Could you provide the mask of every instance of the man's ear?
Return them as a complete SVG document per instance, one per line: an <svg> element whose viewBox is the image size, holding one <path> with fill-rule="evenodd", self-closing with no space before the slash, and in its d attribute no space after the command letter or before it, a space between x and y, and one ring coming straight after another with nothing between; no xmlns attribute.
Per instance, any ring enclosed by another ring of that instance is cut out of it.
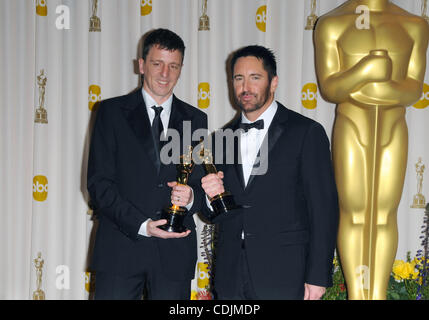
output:
<svg viewBox="0 0 429 320"><path fill-rule="evenodd" d="M272 94L274 94L277 88L278 84L278 76L276 76L272 78L270 86L270 90Z"/></svg>
<svg viewBox="0 0 429 320"><path fill-rule="evenodd" d="M139 68L140 74L144 74L144 67L143 69L144 64L144 60L141 58L140 57L138 61L139 65Z"/></svg>

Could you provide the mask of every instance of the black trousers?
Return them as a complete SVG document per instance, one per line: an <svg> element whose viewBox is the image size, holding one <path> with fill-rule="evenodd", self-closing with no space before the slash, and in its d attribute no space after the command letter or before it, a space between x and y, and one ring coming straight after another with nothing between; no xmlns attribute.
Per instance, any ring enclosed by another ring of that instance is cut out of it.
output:
<svg viewBox="0 0 429 320"><path fill-rule="evenodd" d="M217 292L217 299L222 300L258 300L258 298L253 287L248 265L246 253L243 242L243 246L241 252L238 266L237 279L235 294L231 296L226 296L221 292Z"/></svg>
<svg viewBox="0 0 429 320"><path fill-rule="evenodd" d="M173 281L167 278L162 269L158 252L154 245L149 245L145 253L145 258L142 264L142 270L140 273L131 275L119 275L103 271L97 271L95 279L95 291L94 300L141 300L142 298L152 300L189 300L191 295L191 280L181 281Z"/></svg>
<svg viewBox="0 0 429 320"><path fill-rule="evenodd" d="M120 276L102 272L97 272L96 277L96 286L94 300L141 300L142 298L152 300L189 300L191 293L191 281L181 282L175 282L167 280L164 276L156 275L141 274L130 276Z"/></svg>

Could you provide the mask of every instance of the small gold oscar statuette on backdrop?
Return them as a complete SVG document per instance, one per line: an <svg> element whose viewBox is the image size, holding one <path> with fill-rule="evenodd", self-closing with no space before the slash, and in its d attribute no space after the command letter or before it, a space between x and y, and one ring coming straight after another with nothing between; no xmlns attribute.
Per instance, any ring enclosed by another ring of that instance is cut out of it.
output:
<svg viewBox="0 0 429 320"><path fill-rule="evenodd" d="M46 75L45 77L44 73L44 69L42 69L40 74L37 78L37 82L39 87L39 105L35 112L35 123L39 123L46 124L48 123L47 112L48 111L44 108L45 98L45 93L47 81Z"/></svg>
<svg viewBox="0 0 429 320"><path fill-rule="evenodd" d="M89 31L92 32L101 32L101 21L99 17L97 17L98 0L93 0L92 4L92 15L90 18L90 24Z"/></svg>
<svg viewBox="0 0 429 320"><path fill-rule="evenodd" d="M186 231L186 228L183 224L183 222L188 210L184 207L182 207L172 204L172 205L163 209L162 212L161 219L166 219L167 223L164 225L158 227L168 232L176 232L180 233ZM177 179L178 184L187 185L190 175L193 169L195 164L193 161L192 156L193 148L190 146L188 146L188 153L180 156L180 163L176 165L177 173Z"/></svg>
<svg viewBox="0 0 429 320"><path fill-rule="evenodd" d="M209 31L210 29L210 22L209 17L207 14L207 1L209 0L202 0L202 15L199 19L199 31Z"/></svg>
<svg viewBox="0 0 429 320"><path fill-rule="evenodd" d="M41 290L42 278L42 272L44 261L41 257L41 253L39 251L38 256L34 261L36 270L36 277L37 275L36 282L36 291L33 292L33 300L45 300L45 293Z"/></svg>
<svg viewBox="0 0 429 320"><path fill-rule="evenodd" d="M426 201L424 195L422 194L423 178L423 173L425 169L425 165L422 163L422 159L420 157L418 161L415 165L417 176L417 194L414 195L413 199L413 203L410 208L417 208L422 209L420 208L425 208L426 204Z"/></svg>
<svg viewBox="0 0 429 320"><path fill-rule="evenodd" d="M429 24L429 15L428 17L427 12L428 0L422 0L422 16Z"/></svg>
<svg viewBox="0 0 429 320"><path fill-rule="evenodd" d="M316 13L317 0L310 0L311 2L311 13L307 18L307 23L305 27L305 30L313 30L318 17L315 13Z"/></svg>

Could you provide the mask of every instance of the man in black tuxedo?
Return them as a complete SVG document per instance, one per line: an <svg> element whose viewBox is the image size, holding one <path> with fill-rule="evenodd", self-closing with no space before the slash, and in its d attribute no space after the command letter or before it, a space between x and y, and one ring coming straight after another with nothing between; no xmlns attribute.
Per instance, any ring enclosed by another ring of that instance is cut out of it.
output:
<svg viewBox="0 0 429 320"><path fill-rule="evenodd" d="M328 139L322 125L288 109L273 99L278 83L275 57L270 50L260 46L249 46L234 52L231 62L232 81L236 103L242 111L241 115L223 129L231 129L239 139L232 144L223 143L223 156L219 157L214 149L214 160L219 173L206 175L202 180L202 186L207 195L207 204L202 212L210 219L214 216L209 200L226 190L234 194L235 202L245 207L216 217L219 226L218 243L215 255L214 287L219 299L320 299L328 286L332 285L332 266L338 222L338 204ZM215 134L214 138L226 138L227 134ZM233 164L228 164L228 157L235 160ZM211 145L218 146L219 140Z"/></svg>
<svg viewBox="0 0 429 320"><path fill-rule="evenodd" d="M160 148L180 147L180 154L186 153L187 146L183 143L184 126L190 124L192 132L198 129L207 128L207 117L204 113L180 100L172 92L179 78L183 62L185 47L181 38L170 30L156 29L148 34L144 41L142 57L139 61L140 71L144 78L142 88L130 94L106 100L100 104L92 136L88 167L88 189L99 220L91 268L96 271L96 286L95 299L141 299L144 290L148 299L189 299L191 282L194 276L197 251L195 225L192 215L201 205L203 194L199 184L202 174L195 172L191 175L187 186L176 184L177 171L175 163L166 163L160 155ZM184 223L188 230L182 233L168 232L157 227L166 224L166 219L160 219L161 210L169 205L171 200L173 204L190 209ZM162 141L163 129L174 130L180 135L181 144Z"/></svg>

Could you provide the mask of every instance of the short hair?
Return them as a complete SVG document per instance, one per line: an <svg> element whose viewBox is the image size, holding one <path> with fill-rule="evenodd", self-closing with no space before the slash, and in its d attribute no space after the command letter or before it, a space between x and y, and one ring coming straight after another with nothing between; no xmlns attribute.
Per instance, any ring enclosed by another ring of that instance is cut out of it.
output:
<svg viewBox="0 0 429 320"><path fill-rule="evenodd" d="M142 58L145 60L150 50L153 46L158 46L162 49L165 49L170 51L179 50L182 55L182 62L183 62L185 51L185 46L183 40L177 34L172 31L167 29L160 28L154 30L147 34L144 40L142 52Z"/></svg>
<svg viewBox="0 0 429 320"><path fill-rule="evenodd" d="M267 71L270 82L277 75L277 71L276 60L274 53L269 49L265 47L257 45L252 45L241 48L234 52L232 57L230 66L231 68L231 75L234 76L234 68L236 63L239 58L244 57L252 56L258 58L256 59L262 60L263 66L265 71Z"/></svg>

